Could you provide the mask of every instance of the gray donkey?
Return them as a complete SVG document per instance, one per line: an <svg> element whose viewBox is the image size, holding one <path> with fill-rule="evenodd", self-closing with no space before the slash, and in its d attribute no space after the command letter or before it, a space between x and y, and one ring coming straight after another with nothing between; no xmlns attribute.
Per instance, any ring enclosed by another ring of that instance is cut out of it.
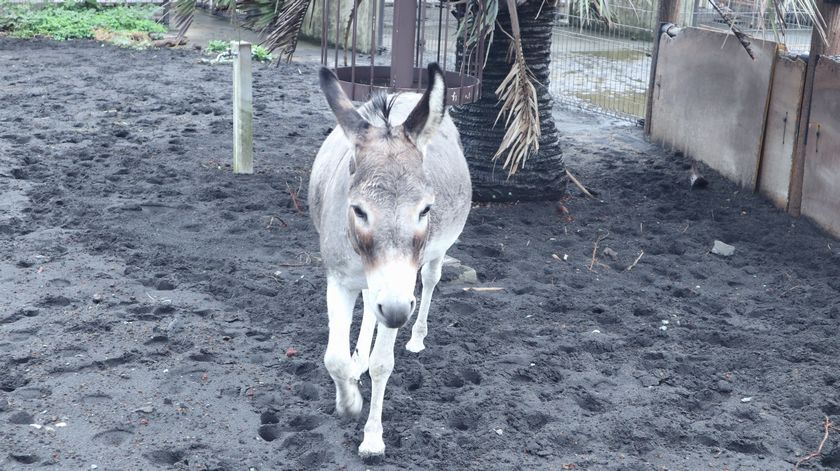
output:
<svg viewBox="0 0 840 471"><path fill-rule="evenodd" d="M360 376L368 370L372 381L370 410L359 452L362 458L381 457L385 450L381 417L385 387L394 365L394 346L398 330L408 321L416 306L415 289L418 269L421 273L422 291L419 313L406 348L414 353L423 350L432 293L441 276L442 263L446 252L461 233L471 207L471 183L458 132L445 110L445 81L440 68L434 63L428 67L428 89L422 94L377 95L357 110L341 88L335 75L325 67L320 70L320 84L339 125L324 141L313 164L309 189L310 212L320 237L320 248L327 276L327 304L329 320L329 336L324 362L336 386L336 410L339 415L358 417L364 402L358 386ZM364 303L360 333L352 357L349 338L355 302L361 291ZM376 341L371 352L371 345L376 328Z"/></svg>

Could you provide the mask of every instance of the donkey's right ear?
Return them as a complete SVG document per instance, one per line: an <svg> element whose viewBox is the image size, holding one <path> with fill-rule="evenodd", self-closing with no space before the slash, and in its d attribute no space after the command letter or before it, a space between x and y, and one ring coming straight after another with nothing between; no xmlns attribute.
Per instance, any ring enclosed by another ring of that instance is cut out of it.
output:
<svg viewBox="0 0 840 471"><path fill-rule="evenodd" d="M369 125L365 119L357 112L350 100L343 91L335 74L327 68L322 67L319 74L320 78L320 86L332 111L337 119L338 123L347 137L354 145L358 143L361 138L364 134Z"/></svg>

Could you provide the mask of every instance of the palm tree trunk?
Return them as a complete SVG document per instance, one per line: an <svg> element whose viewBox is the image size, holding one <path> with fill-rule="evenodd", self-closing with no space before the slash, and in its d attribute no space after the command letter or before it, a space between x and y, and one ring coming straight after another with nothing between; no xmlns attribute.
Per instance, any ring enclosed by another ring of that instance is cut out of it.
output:
<svg viewBox="0 0 840 471"><path fill-rule="evenodd" d="M539 152L529 157L524 167L509 179L507 170L502 168L503 157L494 162L492 158L499 147L505 132L503 118L494 128L494 122L499 111L495 90L511 69L507 59L510 40L497 24L487 63L483 73L482 98L476 103L453 108L451 114L459 130L473 181L473 201L506 201L545 200L558 198L564 194L566 181L558 133L552 117L553 101L548 90L550 70L550 50L555 11L552 1L531 0L517 9L520 24L522 44L526 62L536 78L541 132ZM506 8L500 8L498 22L507 34L511 33L510 18Z"/></svg>

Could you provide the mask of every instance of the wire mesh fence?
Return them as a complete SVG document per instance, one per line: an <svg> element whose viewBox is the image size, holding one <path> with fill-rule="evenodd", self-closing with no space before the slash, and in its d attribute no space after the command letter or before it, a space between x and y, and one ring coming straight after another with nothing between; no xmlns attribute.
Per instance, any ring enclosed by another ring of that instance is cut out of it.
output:
<svg viewBox="0 0 840 471"><path fill-rule="evenodd" d="M577 7L581 3L576 0L565 0L560 3L552 44L552 68L550 89L557 102L636 122L644 117L654 35L657 24L656 1L642 4L639 0L617 0L610 3L611 16L609 21L589 15L582 15ZM807 54L810 46L812 24L802 15L792 12L785 16L786 28L784 36L778 36L771 26L771 13L758 13L747 8L740 12L737 0L718 2L729 8L738 26L746 33L755 38L779 42L785 45L788 51L797 54ZM684 26L690 26L726 30L730 28L711 7L701 0L682 15Z"/></svg>
<svg viewBox="0 0 840 471"><path fill-rule="evenodd" d="M588 18L576 10L577 2L560 3L560 12L556 22L552 47L552 69L550 90L557 101L625 119L636 120L644 116L646 92L649 75L656 17L655 9L634 8L629 2L615 2L611 4L612 20L608 23L598 18Z"/></svg>
<svg viewBox="0 0 840 471"><path fill-rule="evenodd" d="M802 13L790 12L785 15L785 32L783 36L772 28L772 12L758 12L751 10L740 10L736 3L726 7L732 15L734 23L745 33L755 38L778 42L785 45L788 51L797 54L807 54L810 48L812 25L811 21ZM729 26L721 19L719 14L709 7L701 6L693 11L691 26L724 30L728 30Z"/></svg>

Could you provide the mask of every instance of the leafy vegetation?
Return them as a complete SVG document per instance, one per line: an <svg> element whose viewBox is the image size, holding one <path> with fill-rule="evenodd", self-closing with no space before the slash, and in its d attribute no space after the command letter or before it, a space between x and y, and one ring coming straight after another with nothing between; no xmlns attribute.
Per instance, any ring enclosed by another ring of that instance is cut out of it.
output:
<svg viewBox="0 0 840 471"><path fill-rule="evenodd" d="M215 53L219 53L224 52L229 48L229 42L221 40L210 40L206 49L207 52Z"/></svg>
<svg viewBox="0 0 840 471"><path fill-rule="evenodd" d="M273 60L272 55L266 47L259 45L254 45L252 48L252 60L259 62L270 62ZM226 52L230 46L230 41L218 40L210 40L206 49L206 52L213 53L219 53Z"/></svg>
<svg viewBox="0 0 840 471"><path fill-rule="evenodd" d="M258 62L272 62L272 56L268 49L260 45L255 45L252 49L252 59Z"/></svg>
<svg viewBox="0 0 840 471"><path fill-rule="evenodd" d="M135 6L101 7L95 4L67 2L63 4L40 7L23 4L19 5L0 5L0 31L5 32L12 36L21 38L46 37L57 40L78 39L90 39L100 36L104 33L132 33L161 34L166 32L166 27L150 19L155 7L145 6Z"/></svg>

